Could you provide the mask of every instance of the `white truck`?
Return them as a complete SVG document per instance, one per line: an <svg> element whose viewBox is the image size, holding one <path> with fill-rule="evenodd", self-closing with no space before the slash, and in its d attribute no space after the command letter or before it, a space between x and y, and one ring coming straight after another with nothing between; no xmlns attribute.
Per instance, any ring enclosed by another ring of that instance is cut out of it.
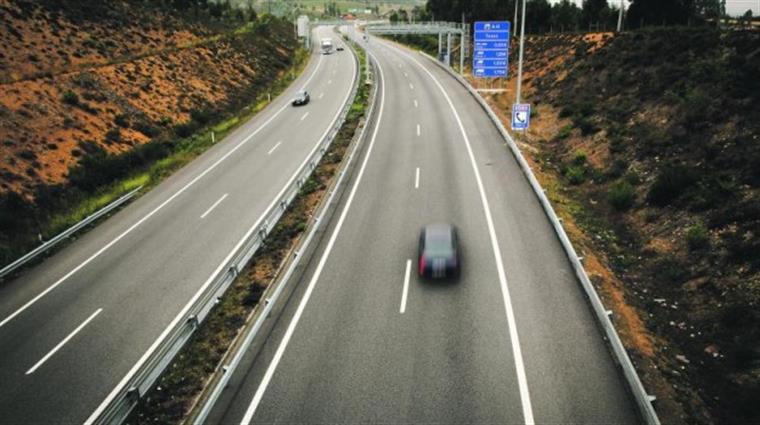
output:
<svg viewBox="0 0 760 425"><path fill-rule="evenodd" d="M320 46L321 44L321 50L322 54L328 54L332 53L333 45L332 39L330 38L322 38L321 41Z"/></svg>

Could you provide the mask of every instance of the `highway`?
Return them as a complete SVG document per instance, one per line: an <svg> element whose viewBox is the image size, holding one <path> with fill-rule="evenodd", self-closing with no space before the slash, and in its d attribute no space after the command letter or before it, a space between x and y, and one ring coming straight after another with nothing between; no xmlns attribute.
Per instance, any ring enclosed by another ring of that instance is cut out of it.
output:
<svg viewBox="0 0 760 425"><path fill-rule="evenodd" d="M358 71L349 49L331 56L314 53L303 75L281 96L259 114L173 176L54 255L0 287L0 424L72 424L85 422L105 401L168 327L208 279L212 277L248 229L254 227L299 170L333 124L348 98ZM311 104L294 109L289 101L302 86L310 91ZM315 39L326 35L338 40L329 28L318 28Z"/></svg>
<svg viewBox="0 0 760 425"><path fill-rule="evenodd" d="M240 368L207 422L224 424L237 423L638 423L639 418L566 256L531 188L487 115L459 83L421 55L373 37L367 45L378 65L379 97L374 116L347 191L304 274L263 343L251 347L244 367ZM417 246L420 227L437 221L458 225L463 256L461 277L455 282L421 281L417 276Z"/></svg>

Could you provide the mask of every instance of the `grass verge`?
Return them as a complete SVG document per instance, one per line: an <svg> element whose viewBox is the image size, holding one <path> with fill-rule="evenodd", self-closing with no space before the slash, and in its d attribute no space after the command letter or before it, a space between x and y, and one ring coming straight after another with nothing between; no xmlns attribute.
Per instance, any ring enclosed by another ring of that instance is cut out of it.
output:
<svg viewBox="0 0 760 425"><path fill-rule="evenodd" d="M334 179L343 161L346 152L368 109L370 86L361 84L344 123L332 144L313 173L256 254L223 296L218 305L200 326L193 337L179 353L133 416L129 423L179 423L184 419L256 306L266 288L274 282L287 259L303 234ZM366 59L363 51L355 47L361 66L359 75L363 75Z"/></svg>

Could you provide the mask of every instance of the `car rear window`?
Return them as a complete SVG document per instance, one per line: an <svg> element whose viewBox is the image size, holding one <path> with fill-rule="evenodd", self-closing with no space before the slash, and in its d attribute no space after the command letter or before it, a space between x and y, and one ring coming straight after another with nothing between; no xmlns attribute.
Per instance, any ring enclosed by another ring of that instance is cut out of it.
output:
<svg viewBox="0 0 760 425"><path fill-rule="evenodd" d="M425 254L432 257L447 257L453 255L453 250L450 230L444 230L442 231L437 229L435 230L429 230L426 232L425 245Z"/></svg>

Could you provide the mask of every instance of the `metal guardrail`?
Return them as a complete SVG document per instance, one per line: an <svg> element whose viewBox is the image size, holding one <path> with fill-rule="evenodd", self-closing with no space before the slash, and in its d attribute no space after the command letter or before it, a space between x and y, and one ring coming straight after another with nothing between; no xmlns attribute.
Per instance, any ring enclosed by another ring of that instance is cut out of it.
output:
<svg viewBox="0 0 760 425"><path fill-rule="evenodd" d="M128 376L114 390L99 409L95 411L85 424L121 424L126 420L143 395L147 393L217 303L220 298L237 277L261 245L310 176L313 171L341 128L356 95L360 78L357 66L352 88L347 100L332 127L325 135L308 160L304 162L297 173L298 178L292 179L279 198L266 213L260 225L249 230L243 238L225 264L219 268L219 273L209 281L205 289L194 298L183 313L184 320L176 321L175 326L162 336L138 362Z"/></svg>
<svg viewBox="0 0 760 425"><path fill-rule="evenodd" d="M92 223L122 205L134 196L143 186L142 185L129 192L67 229L11 263L0 269L0 281L19 268L69 237L81 229Z"/></svg>
<svg viewBox="0 0 760 425"><path fill-rule="evenodd" d="M265 302L258 304L247 327L238 335L239 341L233 344L226 355L225 359L215 372L208 385L209 391L202 395L187 423L198 425L204 424L249 348L253 343L277 302L287 286L300 263L300 259L307 257L299 254L308 251L317 232L327 225L326 215L335 204L335 197L341 193L345 178L349 172L354 158L359 149L373 114L377 92L376 84L368 104L370 104L362 130L352 141L352 146L335 182L329 190L329 195L319 207L319 212L312 220L307 235L299 245L294 249L290 263L286 266L285 271L261 298ZM367 64L370 64L370 56L366 55Z"/></svg>
<svg viewBox="0 0 760 425"><path fill-rule="evenodd" d="M659 425L660 422L652 403L656 398L647 393L609 317L612 312L605 309L582 264L556 213L546 195L521 152L501 121L488 104L480 95L465 79L450 68L424 52L418 52L435 63L451 75L466 88L488 115L508 145L542 206L545 213L551 223L582 286L613 353L616 360L620 366L622 373L636 402L640 416L648 425Z"/></svg>

